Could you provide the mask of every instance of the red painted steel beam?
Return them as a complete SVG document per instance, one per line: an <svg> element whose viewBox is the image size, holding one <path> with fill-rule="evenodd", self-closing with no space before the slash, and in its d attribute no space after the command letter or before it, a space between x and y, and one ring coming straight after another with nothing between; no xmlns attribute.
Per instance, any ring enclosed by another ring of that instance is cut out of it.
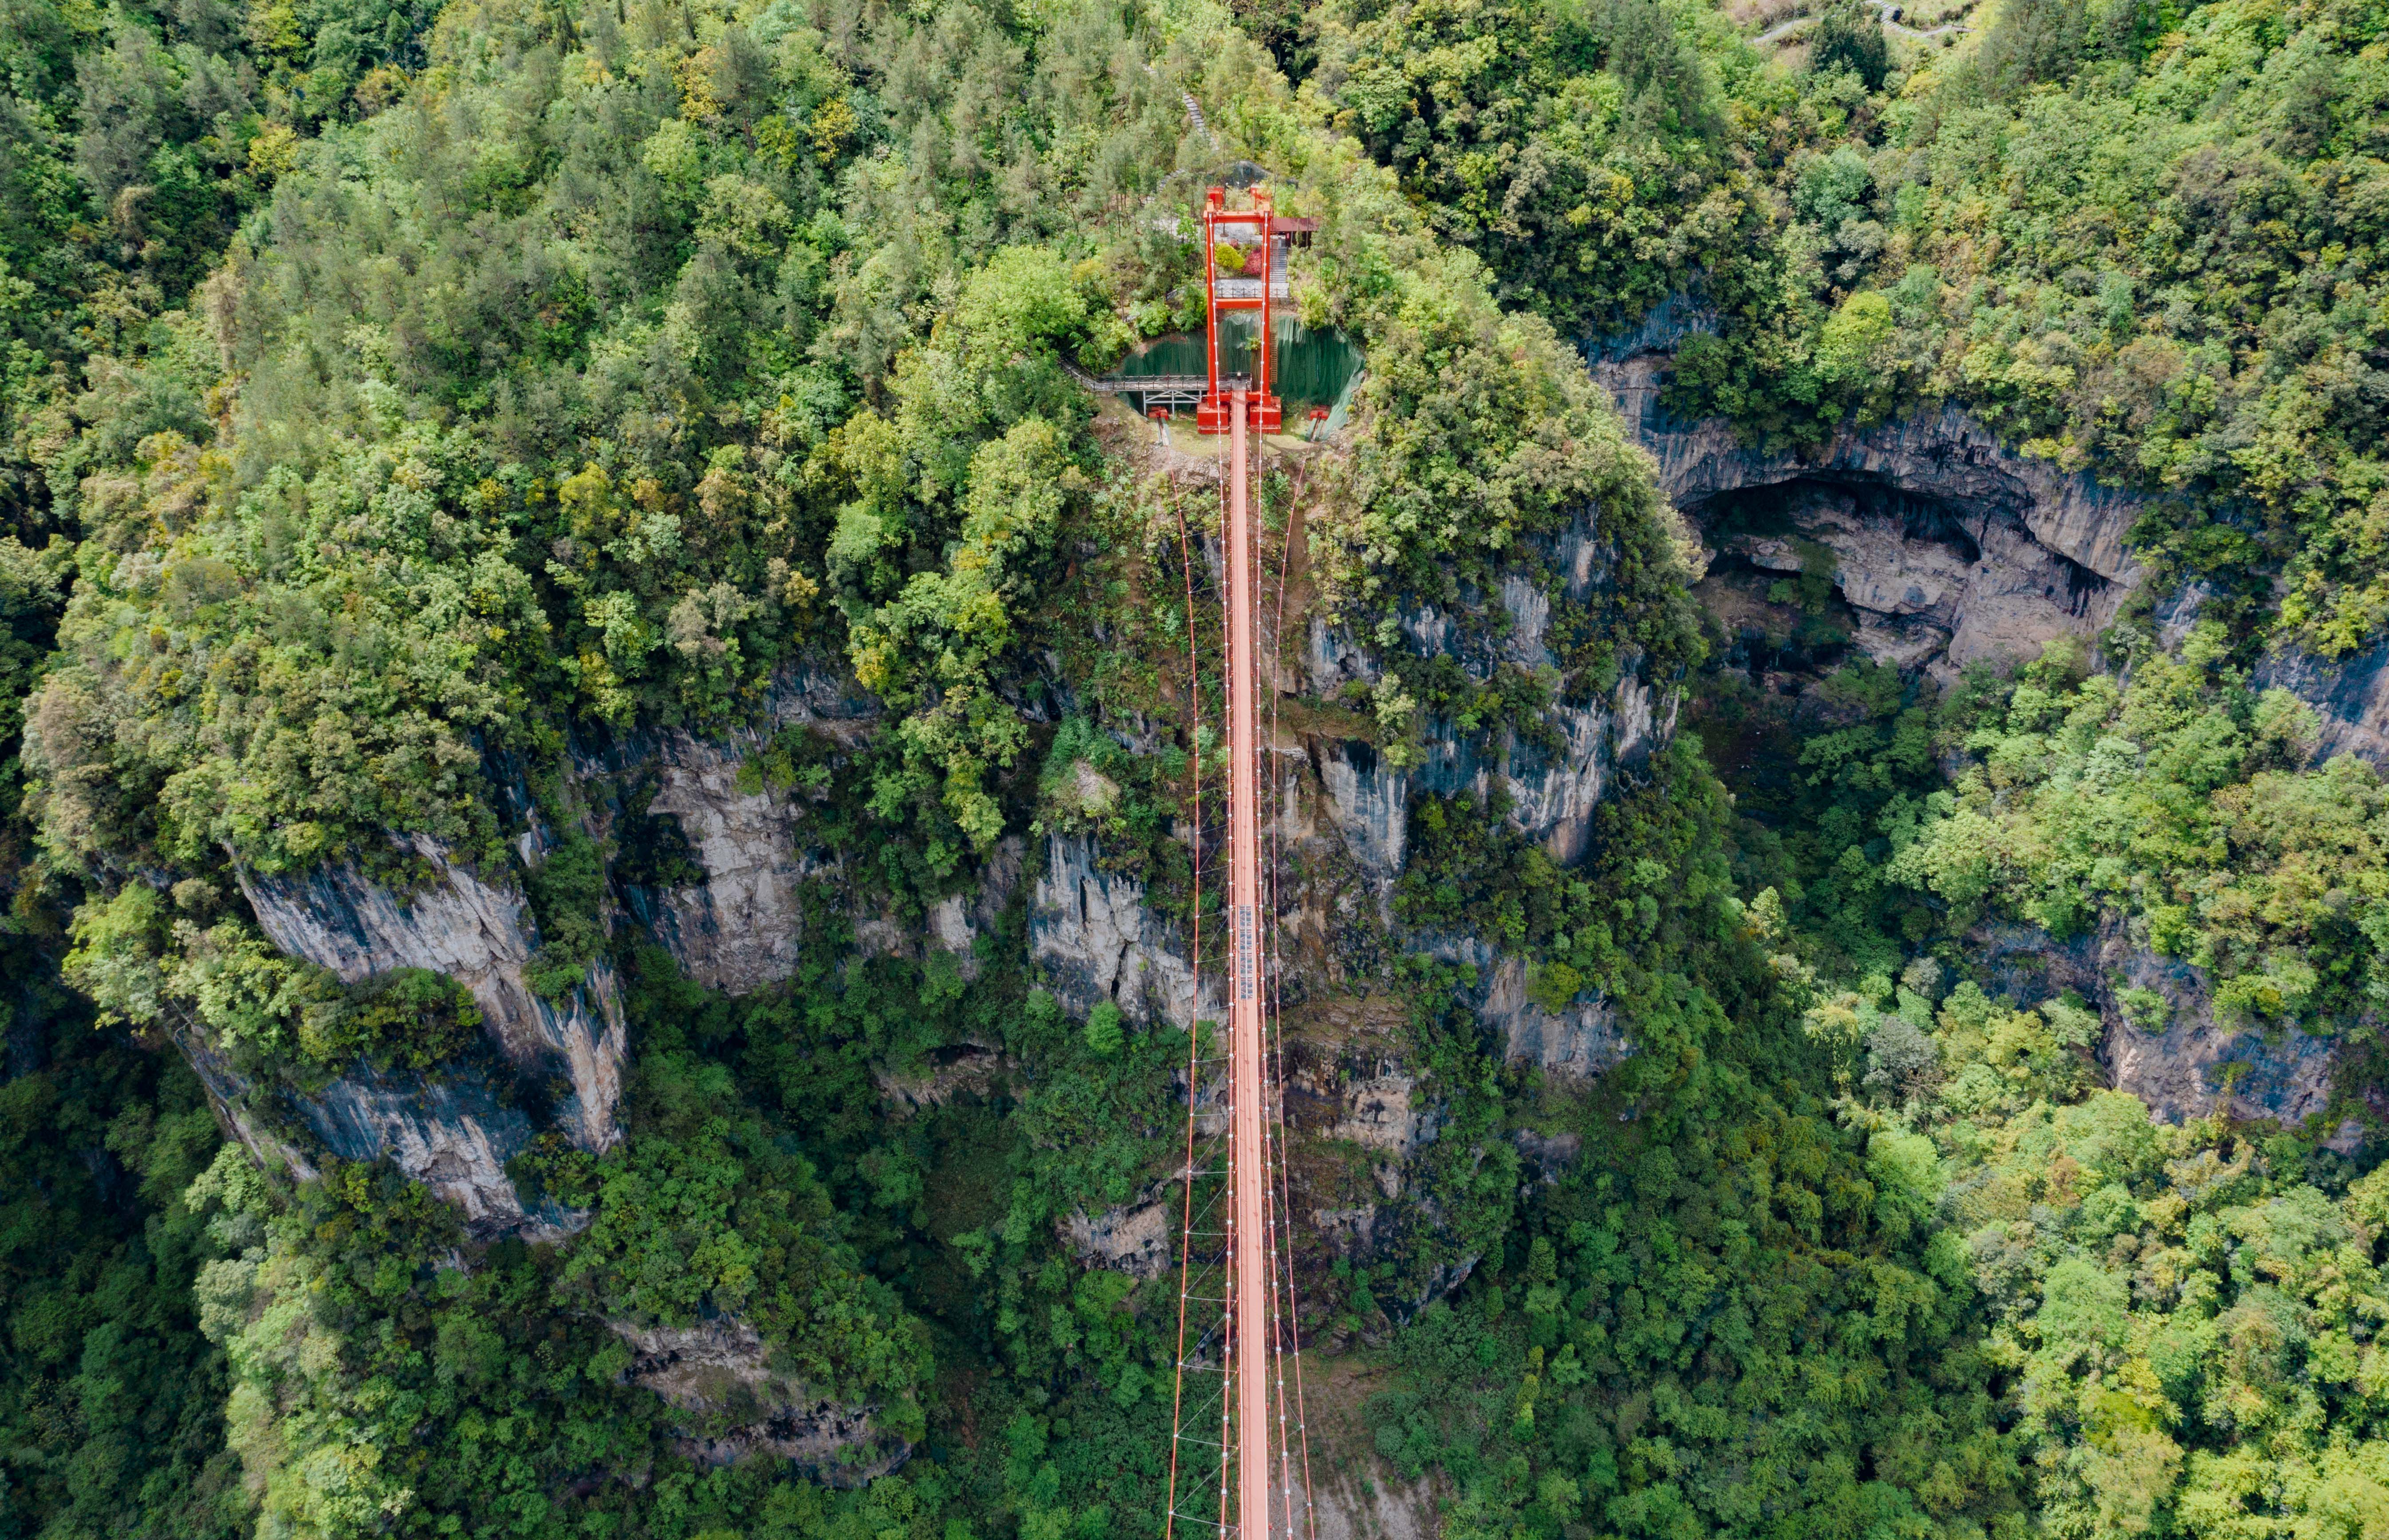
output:
<svg viewBox="0 0 2389 1540"><path fill-rule="evenodd" d="M1253 539L1248 494L1248 392L1232 391L1229 403L1231 444L1227 588L1230 611L1228 671L1230 850L1231 854L1229 1020L1233 1081L1232 1148L1234 1343L1239 1540L1262 1540L1271 1533L1268 1396L1271 1342L1269 1330L1268 1178L1264 1160L1259 901Z"/></svg>

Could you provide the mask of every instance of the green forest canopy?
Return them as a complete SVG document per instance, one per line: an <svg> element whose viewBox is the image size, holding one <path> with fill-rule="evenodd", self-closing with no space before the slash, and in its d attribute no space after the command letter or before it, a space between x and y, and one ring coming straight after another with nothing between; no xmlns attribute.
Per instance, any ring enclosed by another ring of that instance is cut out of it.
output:
<svg viewBox="0 0 2389 1540"><path fill-rule="evenodd" d="M351 989L270 948L243 910L237 879L354 859L403 886L396 828L504 874L518 815L485 768L512 756L551 825L577 817L557 761L571 733L743 725L792 669L850 675L888 715L857 754L784 734L749 769L811 795L856 886L914 915L1028 824L1089 830L1166 890L1183 759L1127 754L1111 730L1160 710L1182 630L1131 596L1178 573L1169 494L1135 478L1071 375L1195 319L1182 214L1220 167L1250 158L1321 230L1297 272L1301 318L1360 344L1370 377L1310 529L1321 605L1390 651L1404 605L1466 603L1590 507L1616 583L1556 624L1553 676L1476 687L1427 668L1342 706L1398 764L1436 720L1519 724L1639 668L1693 692L1696 725L1748 712L1777 777L1720 785L1690 731L1603 807L1592 855L1564 868L1470 802L1421 801L1398 914L1523 955L1544 999L1599 987L1631 1023L1638 1054L1588 1092L1505 1070L1448 968L1401 963L1402 1054L1450 1122L1417 1173L1445 1223L1409 1251L1317 1279L1319 1326L1374 1341L1360 1458L1435 1487L1453 1535L2376 1534L2389 1519L2378 1177L2306 1130L2162 1126L2097 1083L2085 1001L2004 998L1965 939L1984 916L2076 934L2105 917L2210 974L2226 1021L2345 1041L2342 1113L2358 1112L2389 914L2379 778L2353 758L2317 764L2304 708L2247 675L2269 643L2349 654L2381 629L2384 12L2355 4L1999 1L1944 48L1836 8L1796 69L1721 8L1644 0L1271 7L217 4L100 9L30 2L10 11L1 174L8 540L0 541L11 888L0 1534L1107 1535L1147 1527L1167 1441L1168 1291L1076 1262L1054 1221L1127 1201L1163 1161L1183 1037L1065 1018L1008 920L978 977L825 944L785 988L728 1001L603 920L608 852L576 834L524 882L546 943L533 979L561 996L610 952L637 1039L623 1146L599 1158L547 1139L515 1164L518 1184L594 1217L565 1245L471 1244L454 1212L384 1165L271 1180L217 1131L166 1035L201 1031L247 1074L301 1096L355 1060L436 1070L474 1038L473 1007L428 974ZM2103 643L1948 693L1856 665L1823 681L1819 716L1777 722L1704 662L1673 522L1569 347L1680 294L1717 321L1680 352L1666 403L1795 446L1946 400L2027 450L2151 494L2135 542L2164 585L2204 583L2204 620L2172 650L2133 612ZM834 1485L769 1458L702 1466L607 1323L677 1328L721 1312L763 1332L781 1368L918 1446L902 1472ZM875 1076L960 1044L1002 1045L1017 1094L889 1122ZM1028 709L1049 649L1086 688L1058 732ZM1521 1178L1519 1130L1582 1141L1552 1181ZM1426 1281L1470 1256L1470 1281L1411 1317ZM1082 757L1120 796L1069 803Z"/></svg>

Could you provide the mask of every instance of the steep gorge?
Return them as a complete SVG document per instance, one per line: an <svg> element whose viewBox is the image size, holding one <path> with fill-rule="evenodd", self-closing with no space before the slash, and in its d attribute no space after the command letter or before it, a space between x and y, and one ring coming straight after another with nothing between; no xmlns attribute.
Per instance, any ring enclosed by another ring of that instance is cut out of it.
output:
<svg viewBox="0 0 2389 1540"><path fill-rule="evenodd" d="M2380 622L2382 16L2332 0L2093 8L2016 0L1892 28L1855 3L1807 19L1705 3L902 6L836 0L63 7L31 0L9 44L0 227L0 727L27 726L0 779L10 998L0 1285L0 1540L618 1536L618 1540L1096 1540L1153 1531L1169 1483L1185 1127L1220 1122L1201 1024L1218 1013L1220 757L1185 703L1217 704L1217 457L1085 391L1140 347L1200 325L1202 190L1268 183L1309 239L1288 257L1288 311L1367 358L1317 435L1273 444L1258 503L1288 585L1267 672L1291 1207L1326 1540L2292 1534L2350 1540L2389 1489L2381 1294L2378 1001L2389 996L2389 791L2364 759L2389 738Z"/></svg>
<svg viewBox="0 0 2389 1540"><path fill-rule="evenodd" d="M1723 664L1763 692L1798 697L1847 658L1861 658L1949 689L1974 665L2009 672L2063 638L2089 646L2136 601L2151 610L2162 641L2177 646L2198 618L2199 586L2149 595L2129 545L2144 499L2025 454L1952 404L1867 427L1846 427L1816 451L1767 451L1721 420L1676 422L1659 401L1682 339L1714 330L1715 319L1680 296L1661 304L1635 331L1587 343L1590 366L1654 463L1661 490L1702 535L1706 570L1696 589L1722 638ZM2218 1022L2204 971L2160 955L2111 911L2091 934L2062 942L2029 925L1987 924L1968 936L1968 952L2028 1002L2070 990L2096 1005L2102 1024L2097 1055L2109 1083L2170 1123L2221 1113L2232 1118L2293 1126L2323 1112L2347 1044L2290 1025L2272 1031ZM2257 686L2285 688L2317 710L2317 755L2353 753L2382 764L2384 719L2373 655L2328 665L2284 644L2268 653L2253 673ZM1829 586L1836 615L1807 620L1784 592L1804 576ZM2136 1025L2123 996L2151 990L2166 1001L2161 1032ZM2349 1117L2332 1135L2336 1148L2355 1149L2362 1127Z"/></svg>

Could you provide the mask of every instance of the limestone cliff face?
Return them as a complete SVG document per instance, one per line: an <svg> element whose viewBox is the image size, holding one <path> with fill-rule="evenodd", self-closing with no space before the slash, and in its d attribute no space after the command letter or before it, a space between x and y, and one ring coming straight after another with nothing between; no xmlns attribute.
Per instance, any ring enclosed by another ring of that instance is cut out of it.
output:
<svg viewBox="0 0 2389 1540"><path fill-rule="evenodd" d="M1180 1225L1179 1187L1156 1184L1134 1202L1092 1216L1078 1212L1067 1216L1060 1226L1062 1241L1086 1264L1109 1267L1141 1279L1156 1277L1174 1263L1174 1241Z"/></svg>
<svg viewBox="0 0 2389 1540"><path fill-rule="evenodd" d="M800 885L820 872L796 843L800 807L772 790L740 791L736 782L749 745L706 740L675 732L648 746L644 761L631 760L623 769L645 768L659 783L645 811L649 819L671 818L701 868L702 880L668 885L624 884L625 904L696 982L738 995L792 975L798 964L801 914Z"/></svg>
<svg viewBox="0 0 2389 1540"><path fill-rule="evenodd" d="M2034 927L1987 923L1969 935L1970 946L2009 992L2028 1002L2071 988L2101 1011L2102 1028L2096 1056L2112 1087L2140 1098L2158 1119L2172 1123L2218 1114L2239 1120L2297 1125L2326 1109L2332 1088L2335 1042L2290 1026L2270 1033L2217 1022L2209 982L2202 970L2155 953L2134 938L2127 923L2111 915L2095 934L2060 942ZM2348 1122L2333 1131L2330 1143L2350 1149L2361 1139L2360 1126Z"/></svg>
<svg viewBox="0 0 2389 1540"><path fill-rule="evenodd" d="M1421 1162L1486 1160L1486 1149L1444 1150L1445 1109L1397 1046L1407 1039L1407 1007L1379 993L1378 970L1399 953L1423 950L1477 970L1472 1003L1511 1056L1559 1077L1592 1078L1630 1053L1630 1029L1603 1000L1584 997L1552 1013L1527 999L1526 964L1477 938L1412 934L1398 924L1390 898L1408 860L1408 809L1420 793L1457 796L1486 809L1500 792L1514 827L1564 862L1580 859L1590 846L1595 808L1675 728L1674 685L1632 667L1600 698L1552 706L1539 744L1512 732L1472 738L1430 720L1402 766L1364 738L1320 730L1348 684L1386 682L1429 655L1449 658L1480 682L1506 663L1531 669L1552 664L1548 640L1553 598L1588 599L1606 575L1604 555L1586 524L1555 538L1542 555L1559 579L1560 595L1516 573L1481 600L1498 622L1426 606L1402 616L1400 643L1384 655L1336 628L1314 621L1274 681L1285 710L1264 759L1283 948L1272 963L1285 1035L1291 1202L1330 1250L1360 1264L1403 1263L1401 1292L1385 1300L1389 1320L1403 1318L1465 1279L1476 1258L1450 1246ZM1031 864L1030 948L1049 986L1074 1014L1108 999L1134 1023L1178 1025L1225 1014L1216 963L1197 974L1183 919L1161 911L1134 875L1106 868L1099 844L1082 836L1049 835ZM1056 1231L1085 1264L1146 1276L1167 1257L1176 1190L1165 1182L1105 1213L1067 1215ZM1522 1169L1551 1174L1574 1155L1557 1145L1522 1152ZM1220 1089L1207 1079L1193 1089L1200 1127ZM1431 1254L1443 1260L1411 1270L1409 1260Z"/></svg>
<svg viewBox="0 0 2389 1540"><path fill-rule="evenodd" d="M2320 731L2319 747L2321 757L2353 753L2389 771L2389 640L2344 659L2322 658L2295 648L2280 648L2260 661L2251 678L2258 688L2285 688L2315 707Z"/></svg>
<svg viewBox="0 0 2389 1540"><path fill-rule="evenodd" d="M1749 448L1723 422L1679 423L1659 408L1659 385L1684 337L1714 328L1716 319L1680 299L1655 311L1636 332L1591 345L1590 363L1655 463L1661 490L1706 533L1718 561L1786 575L1824 568L1858 619L1856 644L1881 662L1948 679L1973 662L2025 661L2059 635L2090 636L2111 621L2141 577L2126 541L2142 505L2135 496L2020 453L1954 405L1835 437L1827 446L1799 455ZM2061 947L2038 931L1987 926L1974 936L1981 957L2025 998L2069 986L2101 1006L2105 1025L2098 1058L2113 1083L2172 1122L2219 1111L2240 1118L2298 1122L2321 1110L2330 1092L2332 1043L2290 1028L2270 1037L2217 1024L2204 977L2135 943L2113 916L2096 936ZM2282 650L2260 665L2255 681L2288 688L2318 707L2325 753L2355 752L2389 766L2389 643L2340 663ZM2194 588L2160 605L2155 619L2168 645L2186 635L2202 596ZM2163 999L2163 1021L2137 1025L2120 1004L2125 987ZM1514 1057L1522 1042L1546 1041L1523 1019L1510 1029Z"/></svg>
<svg viewBox="0 0 2389 1540"><path fill-rule="evenodd" d="M830 1401L771 1367L768 1345L752 1328L734 1318L716 1318L680 1327L608 1323L636 1355L626 1378L656 1394L683 1417L678 1441L684 1455L704 1465L726 1465L758 1453L786 1459L832 1486L857 1488L902 1466L912 1451L908 1444L874 1427L874 1408Z"/></svg>
<svg viewBox="0 0 2389 1540"><path fill-rule="evenodd" d="M683 732L632 735L575 753L574 771L594 805L599 832L611 837L618 852L650 855L658 842L670 845L681 861L618 859L617 885L625 908L696 982L738 996L794 975L801 946L802 888L835 873L810 856L802 827L811 800L803 793L765 786L740 789L739 770L779 729L799 726L850 746L868 733L878 716L878 705L837 675L807 669L782 680L754 728L722 738L699 738Z"/></svg>
<svg viewBox="0 0 2389 1540"><path fill-rule="evenodd" d="M1045 840L1044 861L1032 890L1030 934L1032 958L1043 966L1048 985L1069 1012L1080 1015L1101 1001L1112 1001L1135 1022L1161 1019L1182 1027L1200 1015L1216 1018L1222 1010L1217 978L1203 980L1199 1000L1189 943L1146 904L1144 885L1133 877L1102 869L1095 842L1083 837L1054 835Z"/></svg>
<svg viewBox="0 0 2389 1540"><path fill-rule="evenodd" d="M2126 545L2140 500L2008 448L1990 429L1953 406L1839 435L1822 448L1799 454L1747 447L1725 422L1678 423L1659 408L1659 386L1682 337L1709 324L1699 312L1680 305L1662 310L1636 334L1594 347L1593 370L1655 464L1662 492L1713 538L1718 555L1780 573L1802 570L1801 541L1827 550L1834 585L1859 615L1859 644L1883 662L1951 677L1974 661L2026 660L2059 635L2090 636L2112 620L2141 576ZM1748 528L1753 509L1763 512L1757 533Z"/></svg>
<svg viewBox="0 0 2389 1540"><path fill-rule="evenodd" d="M1295 1001L1341 993L1410 942L1393 934L1390 894L1407 861L1407 811L1415 795L1466 795L1485 807L1498 789L1508 800L1510 823L1561 861L1578 860L1590 846L1594 811L1621 772L1636 770L1675 729L1674 686L1629 668L1603 697L1548 708L1548 745L1506 731L1490 738L1460 735L1448 721L1428 720L1409 767L1395 766L1370 740L1282 725L1263 765L1280 860L1280 907L1289 941L1278 965L1281 988ZM1185 1023L1222 1012L1216 973L1196 978L1182 922L1156 912L1137 878L1105 867L1097 844L1080 835L1045 839L1030 888L1030 948L1050 986L1075 1014L1110 999L1132 1020ZM1490 629L1455 613L1426 605L1401 617L1401 645L1386 657L1322 621L1308 624L1298 665L1277 671L1276 687L1285 702L1335 702L1348 683L1377 683L1428 656L1446 656L1480 682L1506 662L1533 670L1554 662L1547 643L1553 595L1524 574L1512 574L1486 602L1499 607L1507 625ZM1573 1027L1538 1022L1511 1030L1526 1006L1522 965L1507 988L1483 987L1488 1021L1513 1041L1514 1051L1567 1073L1597 1073L1625 1052L1614 1026ZM1587 522L1579 521L1552 539L1544 554L1568 599L1588 599L1606 574L1603 554Z"/></svg>
<svg viewBox="0 0 2389 1540"><path fill-rule="evenodd" d="M1619 766L1636 766L1673 732L1676 699L1669 681L1647 680L1629 668L1604 700L1552 706L1545 719L1559 742L1550 750L1507 732L1490 745L1455 734L1447 723L1429 723L1418 766L1406 771L1386 767L1366 742L1326 739L1307 744L1333 821L1355 860L1373 877L1387 881L1403 867L1407 803L1416 792L1488 797L1498 785L1511 802L1510 821L1563 862L1579 859L1590 845L1592 813ZM1490 640L1434 605L1403 616L1402 633L1411 657L1447 656L1480 683L1506 662L1531 671L1554 663L1547 643L1552 596L1527 576L1513 573L1494 596L1509 621L1508 634ZM1305 659L1311 694L1331 699L1349 681L1374 682L1406 666L1402 655L1382 660L1341 632L1315 620L1309 628ZM1591 527L1578 520L1552 542L1549 554L1567 600L1587 600L1606 571Z"/></svg>
<svg viewBox="0 0 2389 1540"><path fill-rule="evenodd" d="M2125 542L2141 504L2135 493L2102 487L2087 474L2070 474L2005 446L1993 431L1955 406L1838 435L1820 450L1805 456L1747 448L1722 421L1676 426L1658 409L1652 370L1621 372L1614 388L1628 421L1658 464L1660 490L1680 506L1696 505L1723 494L1810 477L1869 483L1934 499L1975 515L2011 515L2035 543L2105 579L2128 583L2139 575Z"/></svg>
<svg viewBox="0 0 2389 1540"><path fill-rule="evenodd" d="M1787 533L1756 533L1713 517L1707 532L1718 554L1768 573L1800 574L1811 559L1802 546L1824 550L1830 579L1856 614L1858 645L1879 662L1950 680L1974 662L2010 663L2030 660L2057 636L2090 636L2112 620L2129 590L2038 542L2018 516L1995 510L1963 520L1945 507L1885 500L1878 487L1839 485L1806 477L1772 489L1770 514Z"/></svg>
<svg viewBox="0 0 2389 1540"><path fill-rule="evenodd" d="M1510 956L1494 962L1486 980L1480 1017L1499 1031L1510 1061L1533 1066L1552 1079L1591 1079L1623 1061L1631 1050L1613 1006L1597 997L1580 997L1554 1013L1529 999L1525 961Z"/></svg>
<svg viewBox="0 0 2389 1540"><path fill-rule="evenodd" d="M490 1050L428 1075L377 1073L362 1065L288 1107L326 1151L351 1160L387 1157L461 1209L476 1235L553 1239L569 1231L576 1215L525 1207L503 1166L541 1133L552 1130L594 1152L615 1143L627 1040L615 979L601 961L561 1005L540 998L524 976L541 937L524 896L510 877L464 867L433 841L410 840L432 878L403 896L343 865L296 878L243 877L242 889L266 936L278 948L354 983L399 968L426 968L463 983L482 1012ZM591 832L613 851L610 887L625 922L643 925L696 981L737 996L792 976L804 944L802 895L808 884L840 884L843 874L813 855L804 826L811 802L800 792L739 786L739 767L782 726L803 726L850 745L869 731L878 707L834 676L808 672L785 680L753 730L718 740L669 732L579 745L569 764ZM1007 840L984 865L979 890L940 905L923 936L888 918L862 916L857 928L867 949L910 952L943 947L976 973L972 943L991 925L1020 877L1025 846ZM243 1108L251 1088L194 1031L183 1045L244 1139L263 1157L305 1174L308 1153L266 1131ZM501 776L530 825L518 846L527 863L555 845L515 778Z"/></svg>
<svg viewBox="0 0 2389 1540"><path fill-rule="evenodd" d="M599 962L561 1005L543 999L529 986L523 971L539 945L535 927L520 891L494 885L454 862L435 842L416 840L414 847L434 874L423 890L402 897L348 866L322 870L302 878L242 878L242 888L264 933L279 948L354 983L400 967L438 971L465 986L480 1010L499 1063L516 1077L534 1083L548 1104L536 1121L492 1068L469 1063L434 1076L353 1070L294 1109L326 1148L348 1159L388 1157L462 1209L479 1233L554 1234L564 1216L527 1212L502 1166L546 1125L592 1152L608 1148L620 1138L616 1120L627 1038L611 971Z"/></svg>
<svg viewBox="0 0 2389 1540"><path fill-rule="evenodd" d="M1404 1038L1408 1007L1382 993L1326 998L1284 1012L1287 1187L1292 1206L1321 1252L1362 1266L1406 1261L1424 1250L1445 1222L1419 1167L1440 1145L1448 1115L1396 1046ZM1169 1178L1154 1180L1131 1201L1095 1215L1072 1214L1056 1224L1057 1236L1085 1264L1148 1279L1170 1264L1183 1189ZM1465 1254L1406 1274L1385 1306L1390 1320L1405 1320L1467 1278L1477 1258ZM1224 1114L1214 1122L1204 1114L1224 1105L1220 1087L1207 1079L1197 1092L1198 1132L1223 1132Z"/></svg>

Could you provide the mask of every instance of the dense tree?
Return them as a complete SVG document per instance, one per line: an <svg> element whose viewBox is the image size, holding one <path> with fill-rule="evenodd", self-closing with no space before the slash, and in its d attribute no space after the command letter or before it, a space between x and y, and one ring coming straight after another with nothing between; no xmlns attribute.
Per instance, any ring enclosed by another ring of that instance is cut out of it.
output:
<svg viewBox="0 0 2389 1540"><path fill-rule="evenodd" d="M1812 72L1821 74L1839 70L1853 73L1870 93L1883 89L1889 68L1889 50L1874 10L1861 0L1842 0L1825 9L1812 34L1809 62Z"/></svg>
<svg viewBox="0 0 2389 1540"><path fill-rule="evenodd" d="M2338 1035L2351 1067L2373 1054L2389 804L2370 768L2313 758L2311 719L2248 669L2268 638L2352 652L2380 628L2379 13L2357 4L1999 5L1977 42L1927 48L1853 4L1817 18L1805 76L1772 66L1721 10L1675 0L1120 6L185 1L168 10L20 6L0 47L0 325L6 327L0 671L9 928L9 1077L0 1088L0 1534L1092 1539L1143 1526L1165 1481L1173 1287L1078 1263L1057 1234L1072 1216L1134 1203L1178 1160L1188 1037L1102 1005L1075 1022L1035 976L1017 905L966 952L859 943L969 886L1007 834L1085 834L1173 921L1194 910L1188 786L1218 804L1214 746L1155 741L1190 687L1215 692L1206 497L1139 477L1074 376L1199 317L1192 200L1224 163L1248 156L1321 227L1295 264L1296 310L1366 350L1348 441L1305 482L1263 489L1272 535L1302 503L1309 601L1397 665L1309 711L1404 770L1438 736L1552 748L1546 708L1610 699L1629 670L1694 697L1675 742L1608 783L1588 857L1563 864L1516 833L1499 796L1416 796L1393 920L1492 947L1544 1011L1606 1010L1635 1052L1588 1088L1514 1068L1468 1007L1481 974L1387 949L1397 1050L1442 1122L1412 1166L1414 1227L1374 1261L1316 1267L1306 1326L1366 1361L1369 1456L1435 1488L1453 1536L2368 1534L2383 1503L2376 1178L2305 1130L2162 1126L2096 1083L2101 1032L2162 1029L2165 1001L2119 988L2120 1028L2080 999L1972 977L1969 927L1997 918L2065 939L2102 924L2202 973L2227 1024ZM1951 400L2039 455L2163 492L2134 536L2160 582L2203 578L2205 617L2170 648L2137 611L2103 641L1943 691L1842 655L1823 557L1778 586L1820 677L1796 706L1706 664L1678 528L1565 337L1634 329L1664 300L1684 340L1663 404L1794 446ZM401 890L422 874L392 830L522 888L543 944L527 974L553 1000L612 964L635 1037L619 1148L535 1142L509 1174L571 1237L487 1244L387 1164L270 1177L220 1130L169 1043L184 1036L283 1094L362 1064L438 1076L475 1051L481 1024L455 982L404 969L353 986L276 952L239 897L249 879L352 860ZM693 986L613 911L612 878L669 889L696 871L648 788L576 783L567 745L663 729L756 730L741 784L803 801L817 858L797 976L735 1001ZM631 1337L730 1318L757 1332L772 1370L916 1451L884 1477L704 1457L732 1419L640 1384ZM1584 517L1608 579L1549 614L1550 668L1478 673L1399 648L1423 604L1490 639L1505 579L1552 582L1554 536ZM799 668L840 674L887 711L856 741L768 719L769 692ZM889 1093L962 1055L1001 1069L893 1116Z"/></svg>

